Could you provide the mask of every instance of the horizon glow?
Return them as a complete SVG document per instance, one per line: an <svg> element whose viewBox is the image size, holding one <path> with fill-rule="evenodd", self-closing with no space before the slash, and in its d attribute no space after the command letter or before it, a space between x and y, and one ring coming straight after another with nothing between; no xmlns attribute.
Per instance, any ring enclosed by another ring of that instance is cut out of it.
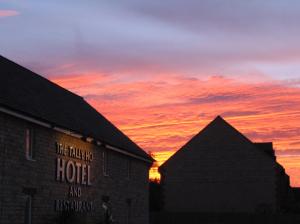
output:
<svg viewBox="0 0 300 224"><path fill-rule="evenodd" d="M285 82L263 82L257 83L243 82L219 76L214 76L207 79L185 78L179 76L171 77L167 80L120 82L116 80L110 80L104 75L89 75L81 76L55 77L52 81L82 96L93 106L115 124L127 135L158 160L150 172L150 178L158 178L157 167L161 164L219 114L222 116L239 131L255 142L273 142L278 161L283 165L291 176L291 182L294 187L300 185L298 166L295 162L300 160L300 143L299 139L300 129L300 89Z"/></svg>

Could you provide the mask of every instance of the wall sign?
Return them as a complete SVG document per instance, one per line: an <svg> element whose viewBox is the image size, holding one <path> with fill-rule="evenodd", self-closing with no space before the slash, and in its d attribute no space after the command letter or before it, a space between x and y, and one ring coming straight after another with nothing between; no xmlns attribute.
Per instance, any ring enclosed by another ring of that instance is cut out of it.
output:
<svg viewBox="0 0 300 224"><path fill-rule="evenodd" d="M84 201L80 200L82 193L82 186L87 187L92 185L91 180L91 168L90 164L93 160L93 153L87 150L85 150L66 144L56 142L55 147L57 156L56 160L56 164L55 181L70 185L69 186L68 197L67 199L55 199L55 210L60 212L65 211L84 212L88 212L92 211L93 207L93 202L89 201Z"/></svg>

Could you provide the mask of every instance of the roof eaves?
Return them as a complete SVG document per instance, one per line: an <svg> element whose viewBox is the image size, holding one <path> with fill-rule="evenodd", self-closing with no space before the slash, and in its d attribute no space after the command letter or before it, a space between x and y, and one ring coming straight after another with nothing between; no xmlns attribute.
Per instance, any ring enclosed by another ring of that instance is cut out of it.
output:
<svg viewBox="0 0 300 224"><path fill-rule="evenodd" d="M83 138L84 136L88 138L97 139L97 141L103 142L105 146L110 149L118 152L150 163L153 163L153 158L149 156L143 156L128 152L127 151L116 146L111 145L111 144L99 139L95 138L92 136L86 136L73 130L57 125L52 122L41 119L25 113L20 111L17 111L6 106L0 104L0 112L22 119L27 121L47 128L51 128L59 132L78 138Z"/></svg>

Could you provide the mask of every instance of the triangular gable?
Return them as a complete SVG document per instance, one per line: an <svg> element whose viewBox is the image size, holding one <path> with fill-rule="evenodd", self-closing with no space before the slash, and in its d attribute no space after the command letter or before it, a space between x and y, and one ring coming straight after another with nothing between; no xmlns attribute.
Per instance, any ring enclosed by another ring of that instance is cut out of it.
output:
<svg viewBox="0 0 300 224"><path fill-rule="evenodd" d="M164 167L168 166L168 163L178 156L182 153L190 148L197 147L197 143L201 145L201 141L209 139L213 141L215 139L213 138L222 137L220 136L224 133L221 132L230 132L232 136L233 136L237 139L239 139L245 143L251 145L252 148L263 155L264 156L268 157L268 159L272 158L266 153L264 151L257 148L252 141L249 140L246 136L241 133L230 124L226 121L220 116L218 116L212 121L197 134L193 137L175 153L164 163L160 166L159 171L163 171Z"/></svg>

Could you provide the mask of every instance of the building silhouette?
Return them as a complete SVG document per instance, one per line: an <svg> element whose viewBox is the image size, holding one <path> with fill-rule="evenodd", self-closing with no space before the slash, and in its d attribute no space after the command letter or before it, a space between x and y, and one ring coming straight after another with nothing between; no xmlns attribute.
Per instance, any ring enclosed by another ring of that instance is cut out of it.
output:
<svg viewBox="0 0 300 224"><path fill-rule="evenodd" d="M285 208L290 189L289 182L289 177L282 166L276 162L272 143L253 143L228 123L222 118L218 116L171 157L159 168L163 190L164 210L168 212L195 213L238 213L275 212Z"/></svg>
<svg viewBox="0 0 300 224"><path fill-rule="evenodd" d="M154 160L110 122L93 108L81 97L55 84L27 69L5 58L0 55L0 199L0 224L63 223L108 223L113 220L119 223L148 223L148 171Z"/></svg>

